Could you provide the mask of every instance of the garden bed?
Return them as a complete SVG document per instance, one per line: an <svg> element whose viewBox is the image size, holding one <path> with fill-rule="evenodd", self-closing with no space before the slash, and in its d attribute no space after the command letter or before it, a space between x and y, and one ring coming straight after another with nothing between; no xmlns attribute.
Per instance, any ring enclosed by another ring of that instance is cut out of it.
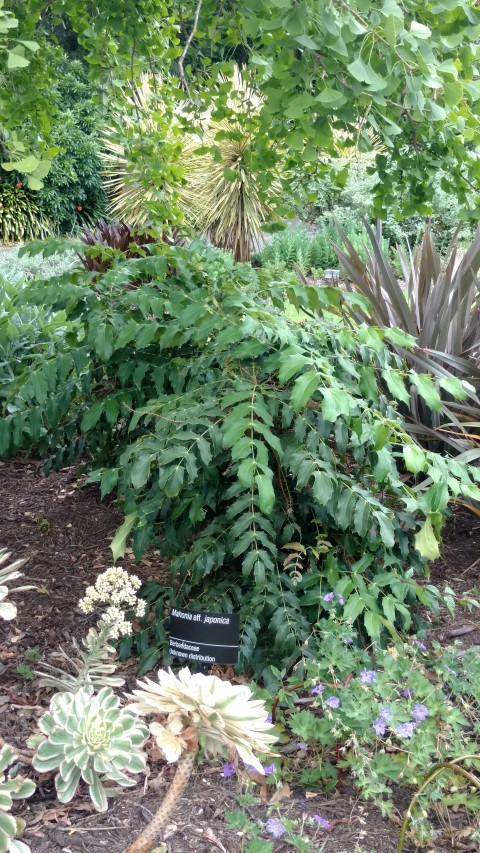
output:
<svg viewBox="0 0 480 853"><path fill-rule="evenodd" d="M18 459L1 462L2 506L0 521L0 543L16 556L29 558L25 568L26 582L36 584L37 589L15 595L19 616L15 621L0 624L0 708L2 736L21 751L51 695L38 687L33 671L41 658L53 663L60 644L68 648L73 636L84 636L89 620L75 608L84 590L111 561L109 542L122 517L113 503L100 502L96 487L82 487L82 471L71 467L44 479L39 461ZM55 800L53 779L42 779L35 796L20 807L27 824L27 838L34 853L113 850L122 852L148 819L173 772L171 767L153 761L145 784L122 794L106 815L94 814L88 796L76 798L74 804L62 805ZM396 850L401 814L408 804L408 795L404 790L396 801L397 815L393 822L382 817L377 807L359 800L356 792L348 787L330 796L319 794L305 799L305 791L283 791L282 816L288 819L319 813L332 823L329 833L317 829L318 849L334 853L353 853L358 850L385 853ZM237 779L222 779L222 765L202 766L194 777L169 828L168 853L212 853L217 850L238 853L243 850L239 831L225 824L225 813L236 811L240 786ZM447 524L442 558L432 565L432 582L442 587L447 581L458 593L478 585L480 570L480 519L459 508ZM429 637L449 644L457 633L466 645L480 645L480 620L478 614L459 613L453 622L445 611L432 627ZM151 548L137 565L129 550L124 563L144 580L166 578L168 570L157 552ZM134 684L135 661L129 661L121 667L129 688ZM266 820L267 805L248 806L249 817ZM292 849L279 840L274 849L280 851ZM315 830L309 825L304 832L312 838ZM475 849L459 842L459 850Z"/></svg>

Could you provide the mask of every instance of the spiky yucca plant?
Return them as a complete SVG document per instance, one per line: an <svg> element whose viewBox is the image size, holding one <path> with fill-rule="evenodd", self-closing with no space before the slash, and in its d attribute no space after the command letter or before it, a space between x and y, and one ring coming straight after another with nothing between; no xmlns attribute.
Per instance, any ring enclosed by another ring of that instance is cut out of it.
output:
<svg viewBox="0 0 480 853"><path fill-rule="evenodd" d="M59 768L55 782L59 800L65 804L72 799L81 780L87 783L93 804L98 811L105 811L107 807L107 797L116 790L103 784L109 780L123 787L134 786L137 782L127 774L137 774L145 768L146 760L142 747L149 732L130 710L120 708L120 701L109 688L105 687L97 694L85 689L75 694L63 693L53 697L49 712L43 715L39 722L40 729L46 737L39 747L33 761L34 768L40 772L47 772Z"/></svg>
<svg viewBox="0 0 480 853"><path fill-rule="evenodd" d="M245 762L255 767L262 775L264 771L256 753L269 753L271 745L277 740L271 724L267 722L267 712L263 701L254 699L251 691L247 685L233 685L214 676L208 676L200 673L192 674L188 668L183 668L176 676L171 670L158 672L158 683L146 678L144 682L138 682L140 689L134 691L134 701L129 707L137 713L147 716L151 715L164 717L162 724L157 721L150 724L150 730L168 762L178 762L177 771L171 786L154 818L130 848L127 853L148 853L165 825L187 783L193 768L200 738L204 740L205 750L212 755L218 754L225 746L236 751Z"/></svg>
<svg viewBox="0 0 480 853"><path fill-rule="evenodd" d="M131 227L141 229L151 223L152 211L158 207L162 215L178 197L178 190L183 170L182 166L177 164L180 154L180 129L176 123L165 119L165 106L162 91L162 77L143 73L138 84L132 85L124 97L124 108L113 115L112 124L103 131L104 148L99 154L104 166L104 185L109 201L108 212L112 218L128 222Z"/></svg>
<svg viewBox="0 0 480 853"><path fill-rule="evenodd" d="M10 620L16 617L17 613L17 608L14 603L6 599L9 590L6 584L11 581L21 577L22 573L17 570L26 562L25 558L16 560L12 563L5 565L12 554L5 549L0 549L0 618L6 620ZM10 590L11 592L20 591L35 588L31 586L23 586Z"/></svg>
<svg viewBox="0 0 480 853"><path fill-rule="evenodd" d="M30 847L14 837L23 831L25 823L22 819L16 818L9 814L13 800L27 798L33 795L36 786L32 781L16 774L8 775L8 768L15 763L17 757L10 745L6 744L0 750L0 853L30 853Z"/></svg>
<svg viewBox="0 0 480 853"><path fill-rule="evenodd" d="M201 134L184 135L177 141L181 148L180 165L183 169L183 181L179 179L177 188L180 204L187 224L218 247L231 251L238 262L248 260L252 251L259 246L262 226L274 217L275 203L280 195L280 183L275 175L266 194L261 192L258 161L253 157L256 145L255 118L261 107L261 101L236 67L234 74L231 95L226 106L232 117L216 119L212 110L203 117ZM147 225L150 205L168 190L154 179L147 186L143 177L142 157L136 162L132 156L132 127L118 121L116 126L105 130L105 150L102 156L105 166L105 185L110 198L110 213L137 226ZM138 139L152 131L161 106L153 78L144 76L128 101L137 110L135 128ZM171 144L180 131L173 122L170 129Z"/></svg>

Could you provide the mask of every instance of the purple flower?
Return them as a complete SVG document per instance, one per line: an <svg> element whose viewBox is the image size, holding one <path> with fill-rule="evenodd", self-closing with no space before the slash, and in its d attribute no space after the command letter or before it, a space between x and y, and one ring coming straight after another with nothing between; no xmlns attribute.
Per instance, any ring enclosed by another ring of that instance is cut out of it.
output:
<svg viewBox="0 0 480 853"><path fill-rule="evenodd" d="M407 722L397 727L397 733L400 737L405 738L410 738L413 736L417 723L413 722Z"/></svg>
<svg viewBox="0 0 480 853"><path fill-rule="evenodd" d="M273 762L272 764L265 767L264 768L264 772L266 776L268 776L274 774L276 770L276 766Z"/></svg>
<svg viewBox="0 0 480 853"><path fill-rule="evenodd" d="M248 764L245 763L244 766L247 771L251 773L258 773L258 772L257 768L252 765Z"/></svg>
<svg viewBox="0 0 480 853"><path fill-rule="evenodd" d="M325 685L320 683L321 684L316 685L311 691L311 695L318 695L324 691L325 687Z"/></svg>
<svg viewBox="0 0 480 853"><path fill-rule="evenodd" d="M372 728L373 728L377 736L381 736L385 735L386 729L386 723L385 719L380 716L372 723Z"/></svg>
<svg viewBox="0 0 480 853"><path fill-rule="evenodd" d="M329 821L324 818L320 815L313 815L313 821L323 828L327 830L331 828L331 825Z"/></svg>
<svg viewBox="0 0 480 853"><path fill-rule="evenodd" d="M234 775L236 771L235 764L231 762L228 762L224 764L222 776L225 778L229 778Z"/></svg>
<svg viewBox="0 0 480 853"><path fill-rule="evenodd" d="M360 674L360 682L364 684L371 684L376 682L376 671L363 669Z"/></svg>
<svg viewBox="0 0 480 853"><path fill-rule="evenodd" d="M344 638L343 641L346 645L350 645L353 644L353 639L349 638Z"/></svg>
<svg viewBox="0 0 480 853"><path fill-rule="evenodd" d="M326 701L326 706L332 709L336 709L340 706L340 701L338 697L330 696Z"/></svg>
<svg viewBox="0 0 480 853"><path fill-rule="evenodd" d="M326 594L323 599L324 602L329 602L333 601L334 597L334 593L332 592L330 592Z"/></svg>
<svg viewBox="0 0 480 853"><path fill-rule="evenodd" d="M272 724L273 722L271 713L269 713L266 718L265 721L267 723Z"/></svg>
<svg viewBox="0 0 480 853"><path fill-rule="evenodd" d="M392 712L390 707L386 706L380 709L379 715L382 719L387 720L392 716Z"/></svg>
<svg viewBox="0 0 480 853"><path fill-rule="evenodd" d="M419 640L417 639L416 638L412 643L420 649L420 651L427 653L427 648L425 644Z"/></svg>
<svg viewBox="0 0 480 853"><path fill-rule="evenodd" d="M284 825L279 819L275 818L269 818L266 823L265 828L267 832L275 839L279 839L285 834L286 830Z"/></svg>
<svg viewBox="0 0 480 853"><path fill-rule="evenodd" d="M343 596L341 594L337 594L337 597L338 603L342 606L345 604Z"/></svg>
<svg viewBox="0 0 480 853"><path fill-rule="evenodd" d="M412 699L414 695L414 694L413 690L410 688L405 689L407 690L403 690L401 694L403 698Z"/></svg>
<svg viewBox="0 0 480 853"><path fill-rule="evenodd" d="M412 716L414 717L416 721L420 722L425 720L429 715L429 710L425 705L417 703L414 707L412 712Z"/></svg>
<svg viewBox="0 0 480 853"><path fill-rule="evenodd" d="M296 746L299 750L308 750L308 746L305 744L297 741Z"/></svg>

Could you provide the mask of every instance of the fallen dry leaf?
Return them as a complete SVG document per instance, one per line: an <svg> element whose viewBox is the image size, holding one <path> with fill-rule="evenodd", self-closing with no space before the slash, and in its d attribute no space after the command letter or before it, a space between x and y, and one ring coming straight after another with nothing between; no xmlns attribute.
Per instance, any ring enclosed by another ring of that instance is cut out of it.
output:
<svg viewBox="0 0 480 853"><path fill-rule="evenodd" d="M285 782L276 790L268 802L273 803L278 803L288 799L291 797L291 790L289 784Z"/></svg>
<svg viewBox="0 0 480 853"><path fill-rule="evenodd" d="M228 852L220 840L216 836L211 828L208 828L203 831L203 835L206 839L214 844L224 853L228 853Z"/></svg>

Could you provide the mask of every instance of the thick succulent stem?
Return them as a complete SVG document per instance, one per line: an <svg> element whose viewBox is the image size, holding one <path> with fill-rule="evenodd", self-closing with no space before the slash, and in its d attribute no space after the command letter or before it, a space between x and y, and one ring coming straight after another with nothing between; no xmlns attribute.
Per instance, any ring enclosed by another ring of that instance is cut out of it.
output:
<svg viewBox="0 0 480 853"><path fill-rule="evenodd" d="M183 754L178 762L176 772L171 784L159 808L148 825L128 849L126 853L150 853L156 840L164 828L166 823L177 804L183 791L187 784L193 769L197 752L189 752Z"/></svg>

